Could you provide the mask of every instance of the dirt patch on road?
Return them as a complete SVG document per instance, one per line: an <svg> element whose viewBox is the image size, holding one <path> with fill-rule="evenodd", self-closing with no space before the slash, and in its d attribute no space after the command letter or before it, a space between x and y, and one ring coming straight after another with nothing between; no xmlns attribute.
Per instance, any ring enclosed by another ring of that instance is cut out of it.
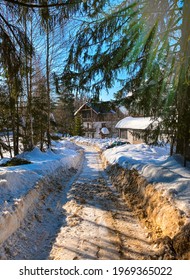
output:
<svg viewBox="0 0 190 280"><path fill-rule="evenodd" d="M139 174L137 170L127 170L118 165L111 166L107 166L107 169L113 184L136 214L143 225L148 229L150 237L154 240L155 244L160 250L160 259L190 259L190 227L189 220L185 213L176 207L172 196L165 196L161 190L156 189L156 184L150 184Z"/></svg>
<svg viewBox="0 0 190 280"><path fill-rule="evenodd" d="M63 207L66 218L66 223L62 226L50 253L49 258L55 260L82 260L86 259L95 260L130 260L158 259L158 249L154 248L154 244L151 239L147 236L147 231L140 224L138 219L132 210L122 198L120 194L111 183L107 174L104 170L99 155L93 147L89 146L84 146L85 154L83 169L77 180L73 184L67 195L68 201Z"/></svg>
<svg viewBox="0 0 190 280"><path fill-rule="evenodd" d="M103 178L99 178L87 183L76 182L74 183L69 194L70 200L63 206L67 217L66 219L66 223L61 229L57 237L50 254L50 259L59 260L80 260L84 259L103 260L135 259L137 260L157 258L157 250L153 250L153 245L145 233L146 233L139 224L138 220L127 206L123 199L121 199L120 194L109 188Z"/></svg>

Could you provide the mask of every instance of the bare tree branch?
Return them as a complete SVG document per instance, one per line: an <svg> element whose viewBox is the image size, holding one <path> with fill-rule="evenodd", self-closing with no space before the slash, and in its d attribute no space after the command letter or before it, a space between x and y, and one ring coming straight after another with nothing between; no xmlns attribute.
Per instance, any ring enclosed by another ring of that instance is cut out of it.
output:
<svg viewBox="0 0 190 280"><path fill-rule="evenodd" d="M3 16L4 15L0 14L0 19L2 19L2 20L6 25L12 34L19 46L20 44L20 43L16 35L15 34L14 30L14 26L13 26L10 24L8 22Z"/></svg>

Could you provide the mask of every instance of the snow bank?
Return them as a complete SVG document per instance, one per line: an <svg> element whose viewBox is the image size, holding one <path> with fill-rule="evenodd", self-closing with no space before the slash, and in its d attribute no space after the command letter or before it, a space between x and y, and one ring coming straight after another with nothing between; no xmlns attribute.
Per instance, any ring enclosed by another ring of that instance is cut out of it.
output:
<svg viewBox="0 0 190 280"><path fill-rule="evenodd" d="M37 202L44 185L50 186L51 180L56 176L62 180L65 178L69 179L72 174L72 169L77 169L81 162L82 153L75 144L67 141L53 142L53 149L46 152L41 152L37 147L32 151L21 154L17 157L27 159L33 163L29 164L11 167L0 167L0 240L0 244L6 240L12 233L18 229L22 221L25 217L30 207L34 206Z"/></svg>
<svg viewBox="0 0 190 280"><path fill-rule="evenodd" d="M176 156L172 157L169 156L170 146L159 147L151 146L144 144L138 144L134 145L128 144L107 149L106 148L110 143L110 139L104 139L103 141L99 139L87 140L77 139L78 142L89 145L95 146L102 150L102 158L105 165L109 167L108 171L115 187L121 192L125 199L142 222L150 231L150 236L162 244L165 249L163 251L163 259L177 258L182 259L189 259L190 257L190 205L190 175L189 168L184 168L178 160Z"/></svg>
<svg viewBox="0 0 190 280"><path fill-rule="evenodd" d="M79 148L73 143L64 140L59 142L53 142L52 150L48 150L47 152L42 152L36 147L33 151L20 154L18 157L26 159L32 162L31 164L9 167L0 167L0 204L1 210L8 207L8 205L13 203L14 199L17 199L21 196L25 194L31 189L32 189L37 182L45 176L54 173L56 169L60 167L66 170L72 168L76 168L79 163L81 156L79 152Z"/></svg>
<svg viewBox="0 0 190 280"><path fill-rule="evenodd" d="M189 168L184 168L175 158L169 156L169 147L153 147L142 144L136 145L125 145L107 150L103 152L103 157L110 167L110 175L115 186L123 195L125 199L144 225L149 231L150 236L154 239L158 247L162 247L163 255L163 259L190 259L190 175Z"/></svg>
<svg viewBox="0 0 190 280"><path fill-rule="evenodd" d="M95 147L96 148L97 148L102 151L104 150L110 145L116 141L120 139L118 138L107 138L103 139L97 138L88 138L77 136L69 138L70 141L72 141L77 144L78 143L84 145L90 145Z"/></svg>
<svg viewBox="0 0 190 280"><path fill-rule="evenodd" d="M154 147L144 144L138 144L134 145L124 145L119 147L115 147L104 151L103 155L110 165L117 164L120 166L129 170L135 169L142 176L147 180L147 182L155 184L156 189L160 190L166 195L172 196L175 198L175 202L180 209L186 213L189 218L190 216L190 173L188 168L184 168L181 164L176 161L174 157L169 157L169 146L159 147Z"/></svg>
<svg viewBox="0 0 190 280"><path fill-rule="evenodd" d="M73 137L72 140L74 142L86 145L92 145L96 147L103 152L103 156L109 165L113 165L117 164L122 167L129 170L137 170L139 174L145 178L147 182L155 184L155 188L162 191L165 195L172 196L175 200L176 205L190 217L190 168L184 168L174 157L169 157L170 149L169 145L163 146L152 146L144 144L127 144L109 149L105 149L111 144L119 139L108 138L104 139L92 139L80 137Z"/></svg>

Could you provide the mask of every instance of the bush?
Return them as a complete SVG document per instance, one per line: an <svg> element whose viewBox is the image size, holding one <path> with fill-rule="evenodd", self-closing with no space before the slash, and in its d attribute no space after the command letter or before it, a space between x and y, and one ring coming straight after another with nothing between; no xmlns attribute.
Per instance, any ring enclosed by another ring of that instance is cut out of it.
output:
<svg viewBox="0 0 190 280"><path fill-rule="evenodd" d="M31 162L27 160L20 158L12 158L11 160L7 161L7 162L0 165L2 167L16 166L21 165L27 164L31 164Z"/></svg>

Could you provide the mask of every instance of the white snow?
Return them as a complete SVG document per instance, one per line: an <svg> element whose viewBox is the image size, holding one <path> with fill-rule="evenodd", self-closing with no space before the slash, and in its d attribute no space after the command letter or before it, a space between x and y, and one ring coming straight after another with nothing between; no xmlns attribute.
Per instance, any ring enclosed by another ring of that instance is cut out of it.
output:
<svg viewBox="0 0 190 280"><path fill-rule="evenodd" d="M153 120L149 117L134 117L128 116L130 117L126 117L118 122L116 125L116 129L117 128L123 129L121 128L130 129L146 129L151 123L152 125Z"/></svg>
<svg viewBox="0 0 190 280"><path fill-rule="evenodd" d="M110 133L108 129L106 127L102 127L104 128L101 128L101 132L106 135L108 135Z"/></svg>
<svg viewBox="0 0 190 280"><path fill-rule="evenodd" d="M114 164L118 163L119 165L129 169L135 169L151 183L155 184L155 188L161 189L165 195L174 198L177 206L182 210L190 215L190 176L189 167L184 168L180 162L174 157L169 157L169 146L159 147L151 146L144 144L139 144L133 145L127 144L107 149L108 146L119 139L93 139L78 137L74 137L69 139L86 145L92 145L103 151L103 155L110 164ZM16 166L14 167L0 167L0 210L5 212L8 208L8 205L18 200L29 190L33 188L36 183L44 176L53 173L55 169L61 166L66 170L72 167L76 167L77 162L80 161L79 148L72 142L67 140L63 140L58 142L54 142L53 149L46 152L41 152L37 147L31 152L26 152L18 156L30 160L32 164ZM0 163L4 161L0 159Z"/></svg>
<svg viewBox="0 0 190 280"><path fill-rule="evenodd" d="M122 166L129 169L136 169L142 176L146 178L148 182L156 184L155 187L162 190L165 195L170 195L172 194L176 204L180 209L189 214L190 214L190 172L189 168L184 168L180 163L176 161L174 157L169 157L169 146L161 147L153 147L145 144L127 145L128 144L121 146L112 148L105 151L104 154L110 164L114 164L117 163Z"/></svg>
<svg viewBox="0 0 190 280"><path fill-rule="evenodd" d="M120 106L119 109L123 115L128 115L129 113L129 112L126 108L125 106Z"/></svg>
<svg viewBox="0 0 190 280"><path fill-rule="evenodd" d="M177 156L170 157L169 153L170 149L169 145L163 146L162 147L156 146L151 146L144 144L127 144L109 149L105 148L118 139L88 139L77 137L74 141L85 144L97 146L99 149L103 150L103 154L107 161L111 164L118 164L123 167L131 170L135 169L149 182L155 184L155 188L162 190L164 194L169 196L173 198L177 207L183 211L190 217L190 170L189 166L185 168L180 161L176 160Z"/></svg>
<svg viewBox="0 0 190 280"><path fill-rule="evenodd" d="M0 167L0 210L7 209L13 202L21 197L34 187L39 180L44 176L53 174L57 168L61 167L67 170L72 167L75 168L80 159L80 153L76 150L80 150L74 143L64 140L58 142L53 142L52 150L49 150L45 152L41 152L39 148L35 147L33 151L20 154L18 157L24 159L31 161L31 164L27 164L18 166L6 167ZM5 162L5 159L0 160L0 164Z"/></svg>

